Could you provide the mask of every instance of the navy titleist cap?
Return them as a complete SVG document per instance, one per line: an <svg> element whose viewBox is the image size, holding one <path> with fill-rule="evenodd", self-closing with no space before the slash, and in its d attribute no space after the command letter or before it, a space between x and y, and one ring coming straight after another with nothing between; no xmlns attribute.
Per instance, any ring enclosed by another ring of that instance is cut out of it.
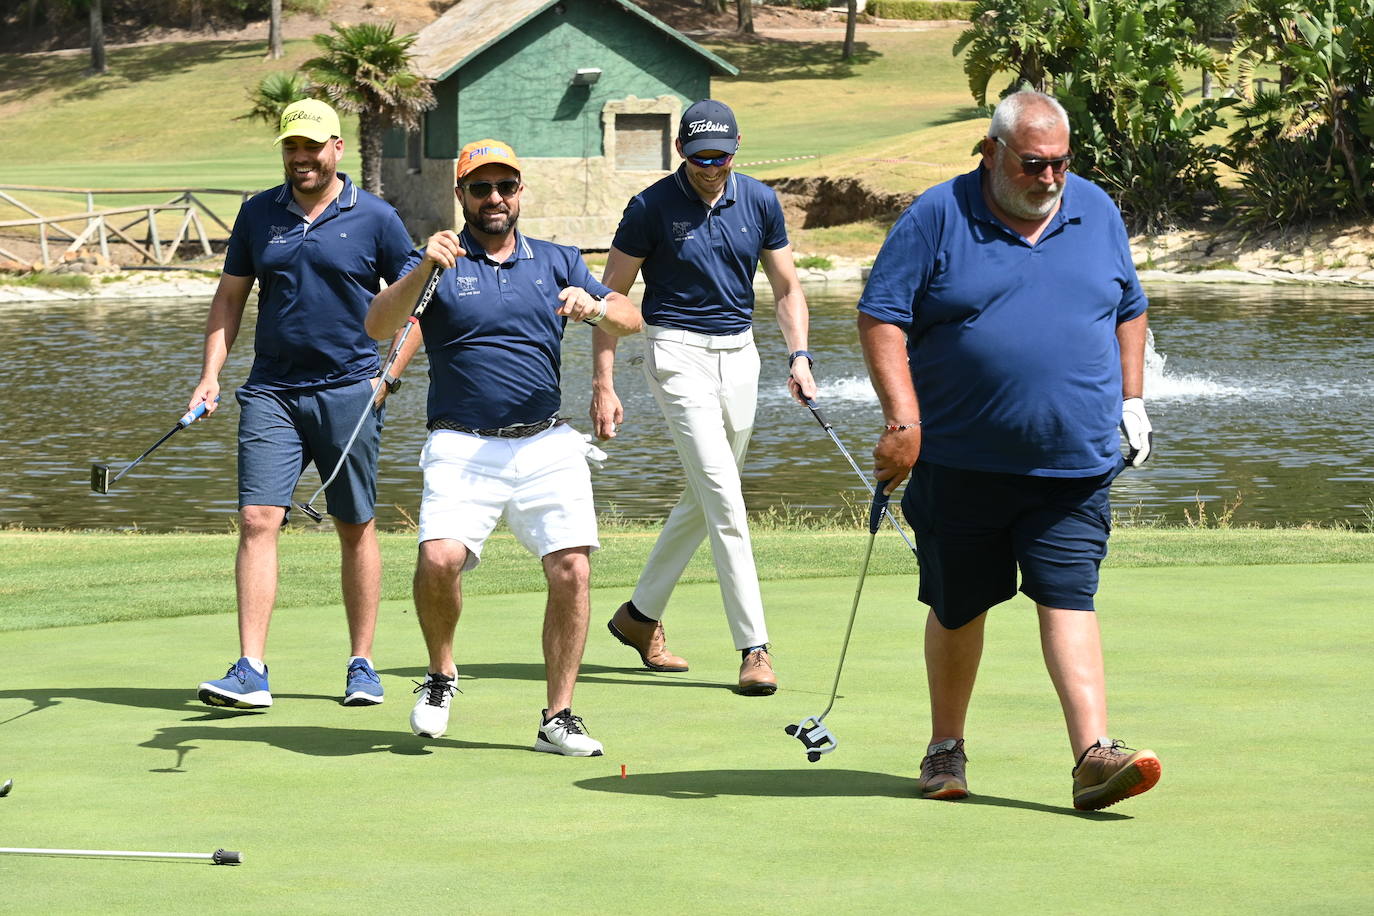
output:
<svg viewBox="0 0 1374 916"><path fill-rule="evenodd" d="M729 154L735 153L738 147L739 132L735 116L728 106L718 101L708 99L694 103L682 115L679 133L683 156L691 156L705 150L717 150Z"/></svg>

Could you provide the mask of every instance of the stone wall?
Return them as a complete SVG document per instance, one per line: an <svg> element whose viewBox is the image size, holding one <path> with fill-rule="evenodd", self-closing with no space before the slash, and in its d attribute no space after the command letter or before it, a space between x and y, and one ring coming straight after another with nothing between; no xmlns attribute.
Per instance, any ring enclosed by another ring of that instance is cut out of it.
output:
<svg viewBox="0 0 1374 916"><path fill-rule="evenodd" d="M1160 235L1133 237L1131 244L1138 268L1176 273L1189 273L1207 270L1240 270L1276 279L1315 279L1374 285L1374 226L1359 223L1256 233L1233 229L1212 230L1191 229Z"/></svg>

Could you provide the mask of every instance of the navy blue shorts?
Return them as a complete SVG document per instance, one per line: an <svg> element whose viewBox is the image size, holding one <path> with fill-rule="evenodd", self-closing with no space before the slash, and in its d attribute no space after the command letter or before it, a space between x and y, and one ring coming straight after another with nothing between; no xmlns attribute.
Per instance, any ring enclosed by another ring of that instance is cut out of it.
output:
<svg viewBox="0 0 1374 916"><path fill-rule="evenodd" d="M290 507L293 491L308 465L314 462L322 482L333 470L352 430L374 390L370 379L325 389L285 390L239 388L235 395L240 406L238 446L239 506L260 505ZM327 513L345 523L362 524L375 516L377 466L381 431L385 420L385 404L363 426L338 477L326 490Z"/></svg>
<svg viewBox="0 0 1374 916"><path fill-rule="evenodd" d="M1039 605L1060 609L1093 611L1101 561L1105 558L1110 530L1109 486L1121 468L1088 478L1038 477L964 470L917 461L902 500L903 511L916 536L920 575L919 600L931 607L940 623L949 630L961 627L1016 593L1018 566L1021 578L1020 590Z"/></svg>

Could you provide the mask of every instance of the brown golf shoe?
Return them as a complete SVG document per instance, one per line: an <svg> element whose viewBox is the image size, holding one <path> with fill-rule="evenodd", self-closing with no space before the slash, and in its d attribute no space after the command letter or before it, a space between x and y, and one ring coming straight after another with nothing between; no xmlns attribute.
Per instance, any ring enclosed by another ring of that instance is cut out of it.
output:
<svg viewBox="0 0 1374 916"><path fill-rule="evenodd" d="M623 644L637 651L645 667L651 670L677 672L690 670L687 661L670 653L666 648L664 630L660 621L646 622L637 621L629 614L630 602L620 605L607 626L610 632Z"/></svg>
<svg viewBox="0 0 1374 916"><path fill-rule="evenodd" d="M1157 756L1151 750L1136 750L1125 747L1121 741L1103 738L1085 751L1073 772L1073 806L1079 810L1100 810L1130 797L1144 793L1157 783L1161 774L1161 765Z"/></svg>
<svg viewBox="0 0 1374 916"><path fill-rule="evenodd" d="M759 696L772 695L777 689L777 681L767 649L766 647L750 650L743 658L739 676L739 692L744 695Z"/></svg>
<svg viewBox="0 0 1374 916"><path fill-rule="evenodd" d="M930 747L920 766L919 792L922 798L940 800L956 800L966 798L969 794L965 772L967 758L963 749L964 739L948 739Z"/></svg>

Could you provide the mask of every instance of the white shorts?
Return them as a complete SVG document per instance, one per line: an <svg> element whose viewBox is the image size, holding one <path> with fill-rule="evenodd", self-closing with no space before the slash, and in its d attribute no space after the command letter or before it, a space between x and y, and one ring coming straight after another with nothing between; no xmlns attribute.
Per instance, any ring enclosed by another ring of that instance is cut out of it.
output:
<svg viewBox="0 0 1374 916"><path fill-rule="evenodd" d="M555 551L578 547L599 548L586 442L572 426L563 423L526 439L486 438L450 430L432 430L422 450L420 462L424 483L419 522L419 542L447 538L461 542L469 551L464 570L478 566L482 547L502 516L524 548L541 558Z"/></svg>

